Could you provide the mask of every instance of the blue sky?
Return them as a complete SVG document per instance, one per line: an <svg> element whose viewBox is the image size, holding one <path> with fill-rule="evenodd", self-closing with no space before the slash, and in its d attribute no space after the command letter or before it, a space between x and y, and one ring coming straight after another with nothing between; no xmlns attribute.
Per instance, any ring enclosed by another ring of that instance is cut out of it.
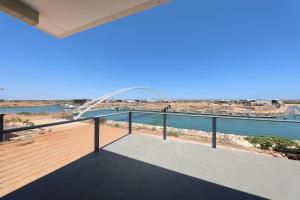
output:
<svg viewBox="0 0 300 200"><path fill-rule="evenodd" d="M5 87L5 91L0 91L0 98L11 99L50 99L93 98L114 90L132 86L148 86L158 89L171 98L197 98L201 99L214 98L265 98L300 99L300 0L253 0L249 1L233 0L188 0L173 0L172 2L104 25L63 39L57 39L3 13L0 13L0 87Z"/></svg>

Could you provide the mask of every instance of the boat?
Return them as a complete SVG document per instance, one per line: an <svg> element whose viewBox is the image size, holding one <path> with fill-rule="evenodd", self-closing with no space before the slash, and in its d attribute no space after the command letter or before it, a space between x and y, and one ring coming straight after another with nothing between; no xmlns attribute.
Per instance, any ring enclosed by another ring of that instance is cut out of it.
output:
<svg viewBox="0 0 300 200"><path fill-rule="evenodd" d="M61 106L63 109L75 109L76 107L76 106L69 104L65 104Z"/></svg>

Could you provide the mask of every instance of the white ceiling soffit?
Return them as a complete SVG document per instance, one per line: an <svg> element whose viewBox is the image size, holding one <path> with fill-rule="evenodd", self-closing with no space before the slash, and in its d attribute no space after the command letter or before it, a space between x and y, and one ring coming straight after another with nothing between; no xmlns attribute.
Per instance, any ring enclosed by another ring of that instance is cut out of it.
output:
<svg viewBox="0 0 300 200"><path fill-rule="evenodd" d="M40 29L50 34L60 38L103 24L134 13L159 5L168 1L169 0L18 0L38 12L39 12L39 22L37 26Z"/></svg>

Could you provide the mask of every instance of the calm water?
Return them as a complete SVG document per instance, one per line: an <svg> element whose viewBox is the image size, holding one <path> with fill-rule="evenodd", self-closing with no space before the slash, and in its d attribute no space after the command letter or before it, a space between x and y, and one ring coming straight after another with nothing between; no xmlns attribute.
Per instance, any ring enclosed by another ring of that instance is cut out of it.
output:
<svg viewBox="0 0 300 200"><path fill-rule="evenodd" d="M267 122L247 120L229 119L217 119L217 130L218 132L252 136L257 135L278 135L287 137L293 139L300 139L300 124L284 122ZM169 127L192 129L206 131L211 132L211 119L206 117L173 116L169 115L168 118L167 123ZM30 112L34 113L41 112L46 112L51 113L56 112L60 112L64 109L58 106L38 106L36 107L29 107L7 108L0 108L0 113L7 113ZM152 125L157 125L162 126L162 115L157 114L153 114L133 113L133 123L140 123ZM119 112L115 110L101 110L87 113L82 117L89 117L93 116L109 114ZM119 121L128 121L128 114L120 115L107 118L109 119ZM300 120L299 116L295 117L297 118L292 117L289 119L296 120Z"/></svg>
<svg viewBox="0 0 300 200"><path fill-rule="evenodd" d="M252 136L259 135L275 135L284 136L293 139L300 139L300 123L277 122L255 121L249 120L227 119L217 119L217 130L218 132ZM167 123L168 127L191 129L200 130L210 132L211 130L211 118L205 117L174 116L168 114ZM140 123L152 125L157 125L162 126L162 115L157 114L153 114L133 113L133 123ZM93 116L114 113L118 111L110 110L102 110L98 111L86 113L84 117L88 117ZM118 121L128 121L128 114L123 114L125 115L120 115L107 118L112 119ZM296 120L300 120L299 116L295 117L297 118L292 117L289 119Z"/></svg>

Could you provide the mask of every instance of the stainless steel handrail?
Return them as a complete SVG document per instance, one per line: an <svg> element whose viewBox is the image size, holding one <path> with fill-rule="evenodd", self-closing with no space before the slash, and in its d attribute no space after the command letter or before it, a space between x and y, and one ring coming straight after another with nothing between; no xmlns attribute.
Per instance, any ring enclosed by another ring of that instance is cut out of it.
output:
<svg viewBox="0 0 300 200"><path fill-rule="evenodd" d="M229 119L244 120L261 121L279 122L297 123L300 123L300 121L298 120L282 120L272 119L256 118L238 117L225 116L219 115L205 115L201 114L185 113L164 112L149 111L130 111L133 113L138 113L153 114L157 114L164 115L164 114L176 116L185 116L196 117L200 117L213 118L213 117L225 119Z"/></svg>

